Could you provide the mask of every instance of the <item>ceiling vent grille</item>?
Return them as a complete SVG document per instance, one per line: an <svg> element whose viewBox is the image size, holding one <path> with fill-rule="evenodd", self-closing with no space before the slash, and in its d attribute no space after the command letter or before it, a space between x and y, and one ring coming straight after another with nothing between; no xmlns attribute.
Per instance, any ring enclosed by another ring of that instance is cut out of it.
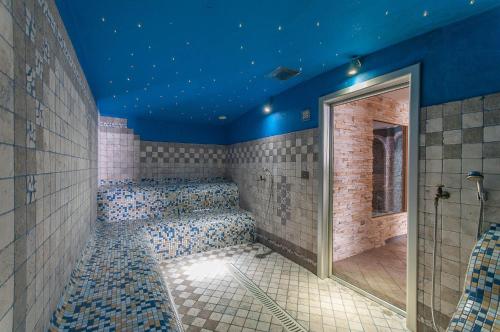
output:
<svg viewBox="0 0 500 332"><path fill-rule="evenodd" d="M300 74L300 71L293 69L280 66L279 66L268 75L270 77L281 81L285 81L290 79Z"/></svg>

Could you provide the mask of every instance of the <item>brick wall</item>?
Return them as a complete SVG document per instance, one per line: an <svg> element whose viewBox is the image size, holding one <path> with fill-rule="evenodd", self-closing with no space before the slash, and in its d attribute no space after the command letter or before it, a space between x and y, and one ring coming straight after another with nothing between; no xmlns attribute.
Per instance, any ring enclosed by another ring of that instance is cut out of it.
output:
<svg viewBox="0 0 500 332"><path fill-rule="evenodd" d="M334 126L333 131L333 155L334 159L333 172L333 220L334 224L333 251L333 260L337 261L385 244L386 239L406 233L406 213L396 215L373 218L372 213L373 181L373 122L378 121L404 125L408 125L408 111L407 104L401 104L381 96L370 97L370 98L341 105L335 107L333 113Z"/></svg>
<svg viewBox="0 0 500 332"><path fill-rule="evenodd" d="M97 111L86 82L53 0L0 0L0 267L0 331L18 331L47 330L49 319L59 299L91 230L96 217L97 139Z"/></svg>

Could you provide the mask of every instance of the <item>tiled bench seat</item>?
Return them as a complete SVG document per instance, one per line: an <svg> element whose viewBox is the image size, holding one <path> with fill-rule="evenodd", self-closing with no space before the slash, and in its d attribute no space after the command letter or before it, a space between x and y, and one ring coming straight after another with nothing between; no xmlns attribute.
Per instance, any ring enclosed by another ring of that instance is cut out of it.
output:
<svg viewBox="0 0 500 332"><path fill-rule="evenodd" d="M98 219L105 221L120 221L159 218L173 215L208 209L230 209L237 208L239 204L239 194L236 184L222 179L197 181L183 181L170 179L165 181L144 180L137 182L120 183L103 185L99 187L97 200L98 206Z"/></svg>
<svg viewBox="0 0 500 332"><path fill-rule="evenodd" d="M234 245L254 242L255 238L255 222L250 213L243 210L235 209L225 209L200 211L184 214L174 217L157 220L145 221L143 228L150 240L156 253L165 259L202 252Z"/></svg>
<svg viewBox="0 0 500 332"><path fill-rule="evenodd" d="M136 222L153 246L156 253L162 258L169 258L196 253L255 241L255 222L251 214L239 208L239 193L236 184L222 179L195 181L177 181L168 179L163 181L144 180L139 182L113 183L100 186L98 196L98 218L101 222L122 223Z"/></svg>
<svg viewBox="0 0 500 332"><path fill-rule="evenodd" d="M465 289L460 300L456 311L451 320L447 331L492 331L498 329L498 309L500 297L500 224L493 224L489 230L483 235L474 248L467 272L465 283Z"/></svg>

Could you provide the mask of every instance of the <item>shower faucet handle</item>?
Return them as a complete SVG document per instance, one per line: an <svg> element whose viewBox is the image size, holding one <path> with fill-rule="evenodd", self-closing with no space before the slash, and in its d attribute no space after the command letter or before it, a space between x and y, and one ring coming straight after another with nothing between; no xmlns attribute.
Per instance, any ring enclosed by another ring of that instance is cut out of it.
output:
<svg viewBox="0 0 500 332"><path fill-rule="evenodd" d="M437 186L436 193L435 197L438 199L448 199L450 197L450 193L447 191L443 190L444 185L442 184Z"/></svg>

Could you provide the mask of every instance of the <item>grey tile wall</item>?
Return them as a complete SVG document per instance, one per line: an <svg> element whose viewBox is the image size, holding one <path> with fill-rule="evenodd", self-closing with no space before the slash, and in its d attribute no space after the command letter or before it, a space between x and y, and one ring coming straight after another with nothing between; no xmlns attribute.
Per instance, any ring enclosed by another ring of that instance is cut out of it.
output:
<svg viewBox="0 0 500 332"><path fill-rule="evenodd" d="M226 147L222 145L177 143L140 141L140 178L201 178L224 177L226 170Z"/></svg>
<svg viewBox="0 0 500 332"><path fill-rule="evenodd" d="M232 145L228 146L227 169L227 176L237 183L240 191L240 205L253 213L256 219L259 240L311 270L315 270L316 258L317 209L318 163L318 129L311 129Z"/></svg>
<svg viewBox="0 0 500 332"><path fill-rule="evenodd" d="M419 215L418 310L421 331L430 331L430 305L433 228L435 215L433 202L436 186L442 183L451 195L450 199L442 201L438 214L438 267L436 303L437 315L440 325L445 328L458 302L463 286L465 272L471 250L474 244L479 210L475 184L466 180L466 175L469 170L477 170L484 173L484 184L489 196L485 210L485 224L482 229L487 229L489 223L499 222L500 208L500 93L495 94L437 105L421 109L420 117Z"/></svg>
<svg viewBox="0 0 500 332"><path fill-rule="evenodd" d="M226 163L227 147L222 145L204 144L193 144L162 142L142 141L139 136L134 134L133 130L127 127L127 119L107 117L99 117L99 180L135 180L143 178L153 179L166 178L203 178L224 177L226 172Z"/></svg>
<svg viewBox="0 0 500 332"><path fill-rule="evenodd" d="M0 264L0 331L21 331L46 330L51 315L68 280L70 274L96 218L97 140L97 111L53 0L0 0Z"/></svg>

